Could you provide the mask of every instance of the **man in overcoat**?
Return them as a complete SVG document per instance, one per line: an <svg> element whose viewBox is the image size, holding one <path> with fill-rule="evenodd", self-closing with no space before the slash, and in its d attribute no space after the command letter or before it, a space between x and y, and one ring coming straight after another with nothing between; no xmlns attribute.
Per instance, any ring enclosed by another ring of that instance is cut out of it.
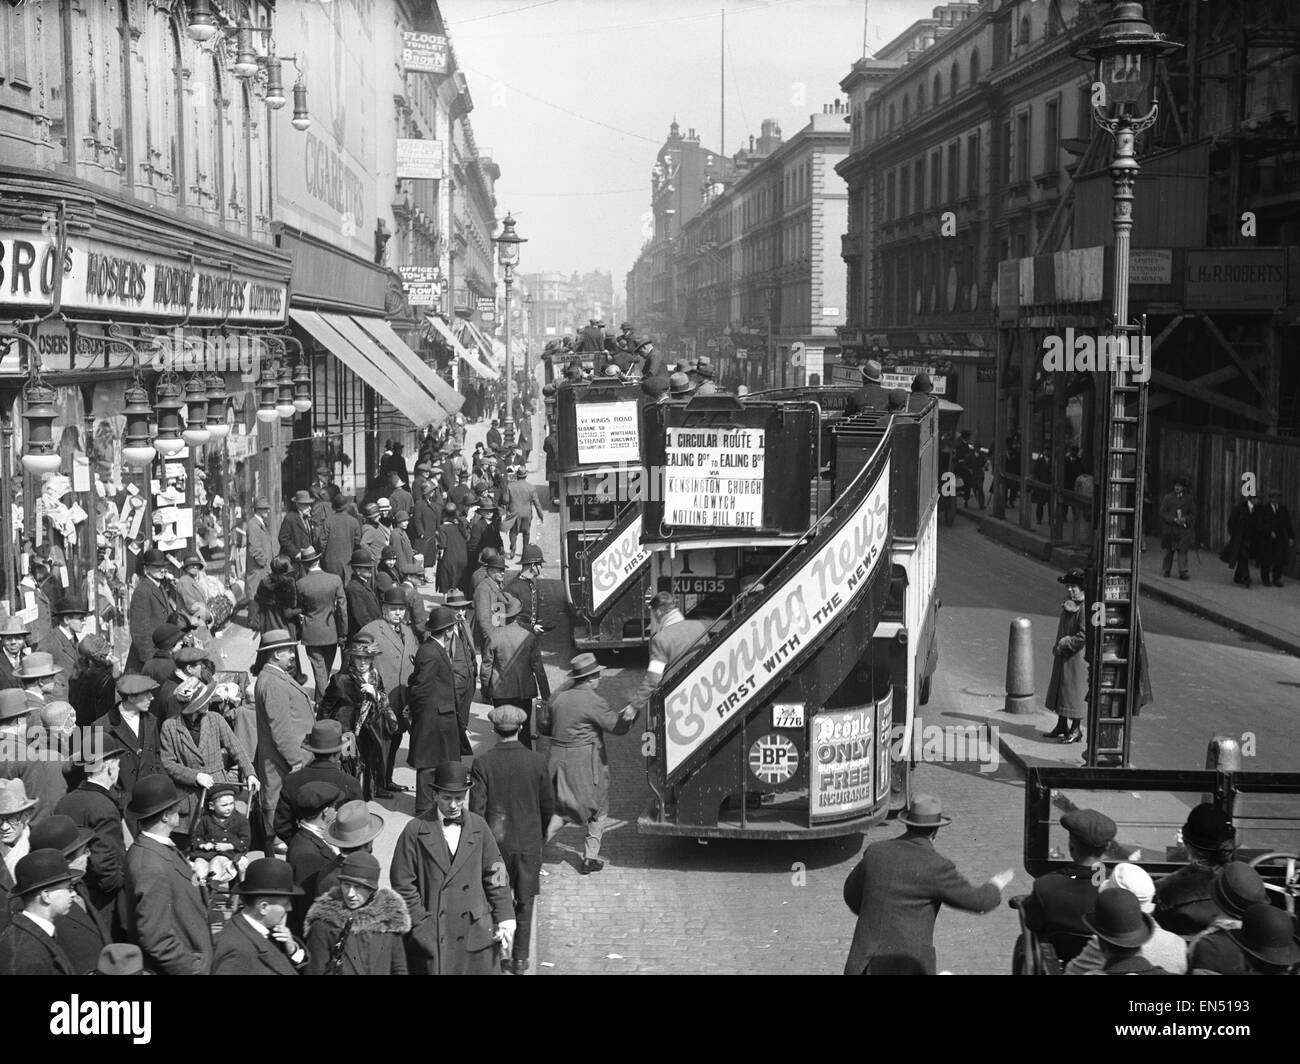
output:
<svg viewBox="0 0 1300 1064"><path fill-rule="evenodd" d="M314 705L306 692L292 677L289 671L296 663L297 643L285 630L272 630L262 635L259 646L259 657L266 659L257 678L254 693L258 738L255 767L260 780L263 823L273 837L275 812L284 779L306 761L302 746L303 737L310 731L315 718Z"/></svg>
<svg viewBox="0 0 1300 1064"><path fill-rule="evenodd" d="M309 783L322 782L332 784L343 793L342 802L361 800L362 792L359 781L341 768L343 730L339 722L334 720L318 720L312 727L302 746L305 755L310 755L310 761L287 777L283 784L274 819L275 835L286 842L290 841L298 829L294 800L298 791Z"/></svg>
<svg viewBox="0 0 1300 1064"><path fill-rule="evenodd" d="M442 520L435 530L435 541L437 549L436 578L436 589L445 593L455 589L460 589L464 581L468 565L468 532L460 518L456 504L448 502L444 504Z"/></svg>
<svg viewBox="0 0 1300 1064"><path fill-rule="evenodd" d="M1174 482L1173 490L1160 499L1159 513L1162 525L1162 547L1165 552L1162 564L1163 576L1169 577L1176 556L1180 579L1189 579L1188 551L1195 545L1195 522L1196 508L1194 498L1188 493L1186 479L1180 478Z"/></svg>
<svg viewBox="0 0 1300 1064"><path fill-rule="evenodd" d="M54 809L56 815L69 817L75 826L90 833L88 858L84 870L83 882L89 905L102 925L111 930L117 914L118 896L125 883L126 854L121 811L113 793L120 777L120 767L126 751L110 732L98 752L92 752L88 744L82 748L85 777L78 787L63 797Z"/></svg>
<svg viewBox="0 0 1300 1064"><path fill-rule="evenodd" d="M550 688L542 659L539 639L523 621L520 601L513 596L507 596L503 625L492 630L485 643L480 674L480 682L484 696L495 707L514 705L526 714L518 735L518 741L525 748L532 749L532 737L528 722L533 698L538 695L549 700Z"/></svg>
<svg viewBox="0 0 1300 1064"><path fill-rule="evenodd" d="M61 853L52 849L35 850L18 860L14 872L14 894L22 898L23 909L0 934L0 975L78 975L71 959L57 940L55 922L67 914L73 904L74 886L78 873L70 867Z"/></svg>
<svg viewBox="0 0 1300 1064"><path fill-rule="evenodd" d="M1282 501L1282 491L1274 486L1268 493L1268 503L1259 507L1257 515L1257 556L1260 569L1261 582L1264 586L1283 587L1281 578L1286 567L1291 549L1295 546L1295 531L1289 511Z"/></svg>
<svg viewBox="0 0 1300 1064"><path fill-rule="evenodd" d="M322 570L320 553L313 547L306 547L298 557L306 572L297 580L298 602L302 613L300 619L302 638L313 673L316 699L320 699L328 684L340 641L346 633L347 601L342 580L338 575Z"/></svg>
<svg viewBox="0 0 1300 1064"><path fill-rule="evenodd" d="M1088 693L1088 664L1085 654L1087 638L1086 594L1084 587L1086 580L1083 570L1074 568L1057 579L1067 588L1053 648L1054 661L1046 699L1046 708L1058 716L1057 726L1050 732L1041 734L1048 738L1055 738L1062 743L1074 743L1082 740L1081 722L1086 713Z"/></svg>
<svg viewBox="0 0 1300 1064"><path fill-rule="evenodd" d="M359 547L352 555L350 565L352 572L351 578L345 588L345 595L347 607L347 636L352 639L368 624L382 616L374 581L375 561L364 547Z"/></svg>
<svg viewBox="0 0 1300 1064"><path fill-rule="evenodd" d="M381 605L384 615L382 619L371 622L361 630L360 636L371 640L375 653L375 664L398 722L398 731L389 739L385 760L385 777L380 782L386 791L405 790L392 780L395 763L402 736L407 730L407 690L420 644L411 623L408 601L401 587L390 587L383 593Z"/></svg>
<svg viewBox="0 0 1300 1064"><path fill-rule="evenodd" d="M1247 587L1251 587L1250 565L1257 552L1258 513L1259 505L1253 490L1246 486L1228 517L1228 540L1220 554L1221 560L1234 568L1234 583Z"/></svg>
<svg viewBox="0 0 1300 1064"><path fill-rule="evenodd" d="M256 594L258 586L269 571L271 559L276 554L275 541L271 533L268 522L270 507L267 499L258 497L254 502L253 514L246 522L245 590L249 625L254 630L260 630L260 614L256 602Z"/></svg>
<svg viewBox="0 0 1300 1064"><path fill-rule="evenodd" d="M311 513L314 501L310 493L304 490L296 491L293 498L294 510L286 514L280 524L278 539L280 553L297 562L301 551L316 544L317 535Z"/></svg>
<svg viewBox="0 0 1300 1064"><path fill-rule="evenodd" d="M77 669L80 657L78 650L83 625L90 612L83 597L65 596L55 602L52 610L55 623L36 649L50 654L54 664L63 670L55 678L53 695L55 699L68 699L69 679Z"/></svg>
<svg viewBox="0 0 1300 1064"><path fill-rule="evenodd" d="M943 904L969 912L986 913L998 906L1002 891L1014 876L1009 868L976 888L958 872L953 863L935 851L933 840L939 828L951 823L936 796L914 795L911 806L898 818L908 829L902 836L870 844L846 880L843 892L845 903L858 918L845 971L845 975L936 974L936 958L933 942L934 923Z"/></svg>
<svg viewBox="0 0 1300 1064"><path fill-rule="evenodd" d="M448 646L456 621L455 613L443 605L432 610L426 626L429 636L417 652L408 688L407 704L410 712L411 728L408 749L408 764L416 770L415 814L418 818L434 806L433 781L437 765L460 757L461 736L457 713L457 700L453 668Z"/></svg>
<svg viewBox="0 0 1300 1064"><path fill-rule="evenodd" d="M324 541L322 569L339 577L345 583L350 577L348 565L353 552L361 545L361 522L347 510L347 498L339 493L332 501L332 511L323 524L321 536Z"/></svg>
<svg viewBox="0 0 1300 1064"><path fill-rule="evenodd" d="M242 907L225 925L215 942L212 970L213 975L297 975L309 960L305 945L290 931L286 918L290 904L302 894L302 889L293 883L291 870L285 862L270 858L263 858L250 863L240 885L234 889L241 896Z"/></svg>
<svg viewBox="0 0 1300 1064"><path fill-rule="evenodd" d="M508 878L497 841L483 818L468 810L467 793L471 787L468 768L458 761L444 761L435 767L431 781L436 797L436 807L431 813L411 819L397 841L390 869L391 887L405 900L413 926L407 943L411 974L458 975L500 973L496 949L498 942L504 957L510 954L517 925Z"/></svg>
<svg viewBox="0 0 1300 1064"><path fill-rule="evenodd" d="M79 877L73 884L73 903L66 913L52 919L56 940L68 956L77 975L86 975L94 973L102 949L112 940L111 919L97 912L91 902L85 885L84 874L93 834L90 830L76 825L69 816L56 814L48 818L30 831L31 851L50 850L59 852Z"/></svg>
<svg viewBox="0 0 1300 1064"><path fill-rule="evenodd" d="M128 617L131 645L126 664L126 672L139 672L154 653L153 634L158 627L168 622L178 607L166 576L171 568L165 554L156 548L150 548L144 552L141 563L143 574L132 594L128 610Z"/></svg>

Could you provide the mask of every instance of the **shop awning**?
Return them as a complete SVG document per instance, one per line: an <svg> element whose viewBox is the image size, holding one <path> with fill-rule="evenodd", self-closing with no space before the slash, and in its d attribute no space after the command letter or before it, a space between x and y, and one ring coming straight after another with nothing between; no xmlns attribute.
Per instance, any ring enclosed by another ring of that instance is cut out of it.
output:
<svg viewBox="0 0 1300 1064"><path fill-rule="evenodd" d="M336 321L345 322L349 330L365 340L365 334L345 316L291 308L290 317L374 390L417 426L440 423L448 413L425 392L407 385L401 385L382 368L382 363L376 363L369 353L353 342L352 338L334 325Z"/></svg>
<svg viewBox="0 0 1300 1064"><path fill-rule="evenodd" d="M431 316L426 319L435 329L447 344L473 369L481 376L495 380L499 378L499 374L493 368L485 365L470 352L466 349L447 324L437 317Z"/></svg>
<svg viewBox="0 0 1300 1064"><path fill-rule="evenodd" d="M496 366L495 357L491 342L482 330L474 323L466 320L465 324L472 335L482 355L482 361L491 366Z"/></svg>
<svg viewBox="0 0 1300 1064"><path fill-rule="evenodd" d="M416 423L418 428L428 424L439 424L460 406L454 402L451 409L440 402L435 393L403 366L397 358L377 342L351 318L344 315L323 313L322 317L366 356L395 383L398 392L407 392L418 395L427 401L436 411L435 416ZM389 396L390 401L397 405L395 396ZM426 375L436 375L427 370Z"/></svg>
<svg viewBox="0 0 1300 1064"><path fill-rule="evenodd" d="M432 394L441 407L453 413L458 411L464 402L464 398L445 381L410 348L384 319L371 316L352 315L352 320L390 352L419 385Z"/></svg>

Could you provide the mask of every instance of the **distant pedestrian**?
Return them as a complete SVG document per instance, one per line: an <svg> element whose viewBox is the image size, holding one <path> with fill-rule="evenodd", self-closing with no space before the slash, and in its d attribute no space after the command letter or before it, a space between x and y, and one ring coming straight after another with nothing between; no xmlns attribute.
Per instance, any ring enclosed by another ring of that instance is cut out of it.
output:
<svg viewBox="0 0 1300 1064"><path fill-rule="evenodd" d="M534 697L550 698L550 688L541 656L539 638L521 618L521 603L513 596L507 594L502 624L488 632L484 646L479 679L484 697L495 707L514 705L526 714L517 737L522 746L531 749L533 742L528 722Z"/></svg>
<svg viewBox="0 0 1300 1064"><path fill-rule="evenodd" d="M456 683L449 647L452 630L458 625L455 613L443 605L432 609L426 627L429 634L417 652L408 688L407 704L410 712L410 733L408 743L408 765L416 770L415 816L419 817L435 805L435 797L433 783L436 769L441 763L459 758L462 747L462 735L458 720Z"/></svg>
<svg viewBox="0 0 1300 1064"><path fill-rule="evenodd" d="M1289 511L1282 501L1282 491L1275 486L1268 492L1268 503L1260 508L1257 529L1258 548L1257 553L1263 586L1283 587L1281 578L1289 560L1290 553L1296 543L1294 526Z"/></svg>
<svg viewBox="0 0 1300 1064"><path fill-rule="evenodd" d="M1250 564L1256 557L1257 546L1256 541L1258 518L1258 503L1253 489L1244 486L1241 498L1230 512L1228 520L1228 540L1220 554L1220 559L1234 569L1233 579L1235 584L1251 588Z"/></svg>
<svg viewBox="0 0 1300 1064"><path fill-rule="evenodd" d="M1054 659L1046 700L1046 708L1057 715L1058 721L1054 729L1042 736L1057 739L1062 743L1076 743L1082 740L1081 722L1086 712L1088 693L1088 664L1084 653L1087 637L1085 577L1083 570L1075 568L1058 578L1058 582L1065 585L1066 591L1052 652Z"/></svg>
<svg viewBox="0 0 1300 1064"><path fill-rule="evenodd" d="M1161 499L1159 510L1162 527L1161 545L1165 552L1162 565L1163 576L1169 577L1176 556L1180 579L1189 579L1188 551L1195 545L1195 501L1187 490L1187 482L1183 477L1174 481L1173 490Z"/></svg>
<svg viewBox="0 0 1300 1064"><path fill-rule="evenodd" d="M951 823L937 797L917 794L899 820L907 829L902 836L870 844L844 884L844 901L858 918L844 975L936 974L936 956L933 944L934 925L940 908L945 905L970 912L986 913L998 906L1003 889L1013 880L1013 870L1005 869L977 888L965 879L952 862L935 851L933 841L939 829Z"/></svg>

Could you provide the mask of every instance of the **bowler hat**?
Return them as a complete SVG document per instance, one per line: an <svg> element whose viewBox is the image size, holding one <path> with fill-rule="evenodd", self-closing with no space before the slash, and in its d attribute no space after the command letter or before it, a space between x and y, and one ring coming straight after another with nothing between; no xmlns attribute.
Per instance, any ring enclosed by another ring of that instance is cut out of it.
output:
<svg viewBox="0 0 1300 1064"><path fill-rule="evenodd" d="M151 634L152 642L155 649L170 650L173 645L181 639L183 633L179 626L168 621L155 627Z"/></svg>
<svg viewBox="0 0 1300 1064"><path fill-rule="evenodd" d="M1138 897L1126 890L1111 890L1098 893L1094 911L1083 916L1084 924L1096 934L1098 938L1116 947L1133 948L1143 945L1153 936L1155 927L1152 917L1142 912Z"/></svg>
<svg viewBox="0 0 1300 1064"><path fill-rule="evenodd" d="M61 667L54 665L52 655L44 652L33 652L24 657L18 667L13 672L13 677L18 680L39 679L55 676L64 672Z"/></svg>
<svg viewBox="0 0 1300 1064"><path fill-rule="evenodd" d="M688 395L694 392L696 387L685 373L677 372L671 375L669 379L669 391L672 396L681 396Z"/></svg>
<svg viewBox="0 0 1300 1064"><path fill-rule="evenodd" d="M0 815L8 816L34 808L38 803L38 799L27 797L22 779L0 779Z"/></svg>
<svg viewBox="0 0 1300 1064"><path fill-rule="evenodd" d="M900 822L910 827L927 828L945 826L951 823L951 819L942 813L941 801L938 797L916 793L913 797L910 805L899 818Z"/></svg>
<svg viewBox="0 0 1300 1064"><path fill-rule="evenodd" d="M24 622L20 619L14 616L6 616L0 623L0 637L15 636L21 635L26 636L30 634L29 630Z"/></svg>
<svg viewBox="0 0 1300 1064"><path fill-rule="evenodd" d="M294 816L299 820L315 816L336 803L343 796L343 792L337 785L323 781L311 781L300 786L292 796L291 803Z"/></svg>
<svg viewBox="0 0 1300 1064"><path fill-rule="evenodd" d="M1058 583L1070 586L1076 586L1082 588L1086 586L1086 576L1083 569L1078 568L1071 568L1064 574L1058 578Z"/></svg>
<svg viewBox="0 0 1300 1064"><path fill-rule="evenodd" d="M1268 902L1268 895L1262 879L1256 870L1244 862L1234 861L1225 865L1213 881L1212 894L1215 904L1228 916L1240 919L1251 906Z"/></svg>
<svg viewBox="0 0 1300 1064"><path fill-rule="evenodd" d="M349 562L349 566L354 569L359 568L375 568L375 560L368 550L364 548L357 548L353 553Z"/></svg>
<svg viewBox="0 0 1300 1064"><path fill-rule="evenodd" d="M1234 837L1235 832L1230 819L1212 803L1202 803L1192 809L1182 829L1182 838L1185 843L1194 847L1205 850L1215 850Z"/></svg>
<svg viewBox="0 0 1300 1064"><path fill-rule="evenodd" d="M1117 835L1117 826L1112 819L1097 811L1089 809L1076 809L1061 815L1061 824L1069 834L1090 848L1096 850L1104 849Z"/></svg>
<svg viewBox="0 0 1300 1064"><path fill-rule="evenodd" d="M127 753L127 747L102 725L94 725L80 731L81 740L69 758L72 763L88 770L110 759L120 757Z"/></svg>
<svg viewBox="0 0 1300 1064"><path fill-rule="evenodd" d="M405 595L400 586L396 585L391 585L382 592L380 602L382 606L399 606L406 607L408 604Z"/></svg>
<svg viewBox="0 0 1300 1064"><path fill-rule="evenodd" d="M360 851L347 855L339 866L336 875L339 882L346 882L368 887L373 890L378 888L380 876L380 863L372 854Z"/></svg>
<svg viewBox="0 0 1300 1064"><path fill-rule="evenodd" d="M538 545L530 543L523 548L521 559L521 565L538 564L544 564L544 558L542 550Z"/></svg>
<svg viewBox="0 0 1300 1064"><path fill-rule="evenodd" d="M1228 934L1239 947L1252 956L1266 963L1282 967L1288 967L1300 961L1300 944L1296 941L1294 919L1286 911L1266 903L1252 905L1243 915L1241 928L1228 930Z"/></svg>
<svg viewBox="0 0 1300 1064"><path fill-rule="evenodd" d="M928 394L933 392L933 383L928 373L921 371L914 375L910 389L912 393L919 394Z"/></svg>
<svg viewBox="0 0 1300 1064"><path fill-rule="evenodd" d="M19 688L0 689L0 722L26 716L29 711L25 692Z"/></svg>
<svg viewBox="0 0 1300 1064"><path fill-rule="evenodd" d="M54 605L52 612L55 616L66 615L88 615L90 611L84 596L72 595L63 598Z"/></svg>
<svg viewBox="0 0 1300 1064"><path fill-rule="evenodd" d="M570 665L570 676L574 679L579 679L598 674L604 670L593 653L582 653L572 659Z"/></svg>
<svg viewBox="0 0 1300 1064"><path fill-rule="evenodd" d="M145 974L141 947L126 943L112 943L103 947L100 953L94 974L105 975L140 975Z"/></svg>
<svg viewBox="0 0 1300 1064"><path fill-rule="evenodd" d="M308 545L301 550L298 555L298 560L304 565L312 563L320 559L321 555L319 551L312 545Z"/></svg>
<svg viewBox="0 0 1300 1064"><path fill-rule="evenodd" d="M385 823L383 817L370 811L366 803L361 800L354 800L344 804L339 808L334 821L326 831L326 836L329 841L340 849L358 849L374 839L382 832Z"/></svg>
<svg viewBox="0 0 1300 1064"><path fill-rule="evenodd" d="M259 641L258 652L262 653L273 650L289 647L297 647L299 641L293 638L287 630L275 629L263 633Z"/></svg>
<svg viewBox="0 0 1300 1064"><path fill-rule="evenodd" d="M296 505L310 505L314 502L313 498L309 492L305 490L299 490L295 492L292 502Z"/></svg>
<svg viewBox="0 0 1300 1064"><path fill-rule="evenodd" d="M303 743L303 748L315 754L326 755L340 752L342 748L342 727L340 722L332 719L326 719L315 722Z"/></svg>
<svg viewBox="0 0 1300 1064"><path fill-rule="evenodd" d="M487 717L497 731L509 733L519 730L528 719L527 713L522 709L514 705L506 704L492 708Z"/></svg>
<svg viewBox="0 0 1300 1064"><path fill-rule="evenodd" d="M452 590L446 594L444 602L445 606L452 609L461 609L468 608L472 603L470 599L460 590Z"/></svg>
<svg viewBox="0 0 1300 1064"><path fill-rule="evenodd" d="M862 367L861 371L865 380L870 382L881 383L883 380L883 374L880 362L873 360L868 360Z"/></svg>
<svg viewBox="0 0 1300 1064"><path fill-rule="evenodd" d="M46 888L71 884L81 878L81 873L70 868L64 855L57 849L45 848L33 850L17 862L14 872L14 894L24 896Z"/></svg>
<svg viewBox="0 0 1300 1064"><path fill-rule="evenodd" d="M131 791L131 796L126 808L127 813L139 819L147 819L174 807L183 800L169 776L162 773L155 773L137 780Z"/></svg>
<svg viewBox="0 0 1300 1064"><path fill-rule="evenodd" d="M427 630L436 635L455 626L457 622L456 614L450 609L444 606L438 606L431 610L426 623Z"/></svg>
<svg viewBox="0 0 1300 1064"><path fill-rule="evenodd" d="M129 673L120 677L116 682L116 690L119 696L126 697L147 693L157 690L160 685L150 677L141 674Z"/></svg>
<svg viewBox="0 0 1300 1064"><path fill-rule="evenodd" d="M70 816L57 814L47 817L41 822L30 829L29 844L32 851L48 849L57 850L66 858L87 845L96 837L93 831L78 826Z"/></svg>
<svg viewBox="0 0 1300 1064"><path fill-rule="evenodd" d="M432 783L435 790L451 793L466 793L472 785L468 767L462 761L444 761L436 766Z"/></svg>
<svg viewBox="0 0 1300 1064"><path fill-rule="evenodd" d="M164 552L156 548L149 548L144 553L141 560L141 565L146 568L153 567L164 567L169 564L167 556Z"/></svg>
<svg viewBox="0 0 1300 1064"><path fill-rule="evenodd" d="M234 892L244 896L298 896L305 892L293 882L293 869L287 862L273 858L261 858L250 863L245 871L242 882L234 888Z"/></svg>

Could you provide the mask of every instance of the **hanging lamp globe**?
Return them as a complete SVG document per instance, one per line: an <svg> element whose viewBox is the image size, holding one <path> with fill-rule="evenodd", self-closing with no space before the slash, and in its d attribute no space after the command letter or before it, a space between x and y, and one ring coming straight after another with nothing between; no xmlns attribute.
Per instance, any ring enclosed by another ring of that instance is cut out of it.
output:
<svg viewBox="0 0 1300 1064"><path fill-rule="evenodd" d="M137 378L124 392L125 404L124 416L126 420L122 454L124 461L135 467L146 467L152 463L157 454L151 442L151 424L153 409L147 389Z"/></svg>
<svg viewBox="0 0 1300 1064"><path fill-rule="evenodd" d="M21 459L23 467L29 472L36 474L59 471L62 463L53 438L53 424L57 416L54 404L56 396L55 390L37 376L27 382L23 389L24 420L26 424L25 438L25 449Z"/></svg>
<svg viewBox="0 0 1300 1064"><path fill-rule="evenodd" d="M177 377L169 372L161 375L157 383L154 407L157 415L157 433L152 445L159 455L167 456L176 454L185 447L185 442L181 435L180 411L184 404L182 397L182 387Z"/></svg>
<svg viewBox="0 0 1300 1064"><path fill-rule="evenodd" d="M185 388L186 426L181 436L188 446L200 446L208 442L211 437L207 424L208 401L206 380L202 374L195 374L187 382Z"/></svg>
<svg viewBox="0 0 1300 1064"><path fill-rule="evenodd" d="M220 441L229 435L231 427L227 419L227 409L228 399L223 376L215 371L207 377L207 428L213 440Z"/></svg>

